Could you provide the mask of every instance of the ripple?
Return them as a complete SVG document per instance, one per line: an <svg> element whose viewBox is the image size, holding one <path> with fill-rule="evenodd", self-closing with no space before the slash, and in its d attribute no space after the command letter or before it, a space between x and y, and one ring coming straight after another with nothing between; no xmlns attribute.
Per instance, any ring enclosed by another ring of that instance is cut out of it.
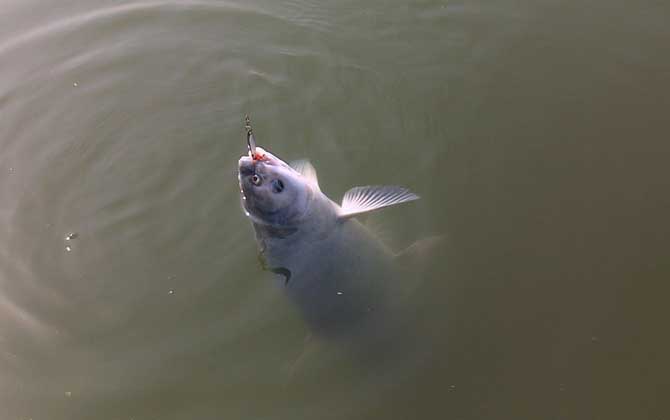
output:
<svg viewBox="0 0 670 420"><path fill-rule="evenodd" d="M70 33L80 30L82 26L90 24L98 24L102 21L117 20L126 21L129 16L156 9L172 9L204 8L218 10L259 13L259 11L240 6L231 2L219 1L215 2L199 1L145 1L143 2L129 3L92 11L58 20L14 37L0 44L0 54L5 53L41 38L59 36L65 33Z"/></svg>
<svg viewBox="0 0 670 420"><path fill-rule="evenodd" d="M341 154L335 128L343 119L303 125L318 113L336 114L359 82L375 79L376 70L338 49L333 6L320 7L312 1L265 6L208 1L145 1L78 13L0 41L1 74L0 83L0 170L12 174L0 187L0 267L0 344L0 354L20 355L10 361L21 371L0 382L0 388L39 369L48 372L50 382L29 378L23 402L47 392L62 399L64 392L71 392L71 402L142 398L169 385L184 391L183 378L191 378L193 366L208 374L205 379L237 388L241 381L267 381L266 374L293 357L294 338L305 331L290 307L268 284L258 266L252 230L240 210L235 162L245 147L241 116L253 112L260 141L285 156L297 158L321 149L329 156ZM272 343L276 359L250 356L250 341L261 355ZM212 362L227 375L211 374Z"/></svg>

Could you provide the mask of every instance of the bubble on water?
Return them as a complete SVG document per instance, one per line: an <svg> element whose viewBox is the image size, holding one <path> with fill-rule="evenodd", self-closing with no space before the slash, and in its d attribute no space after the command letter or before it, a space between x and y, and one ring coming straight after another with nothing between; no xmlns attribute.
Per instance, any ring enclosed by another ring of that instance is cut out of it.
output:
<svg viewBox="0 0 670 420"><path fill-rule="evenodd" d="M174 295L174 290L172 289L171 288L168 292L168 294L172 295L173 293Z"/></svg>
<svg viewBox="0 0 670 420"><path fill-rule="evenodd" d="M337 295L343 295L343 292L339 291L338 290Z"/></svg>
<svg viewBox="0 0 670 420"><path fill-rule="evenodd" d="M78 82L74 82L73 85L73 87L78 87Z"/></svg>
<svg viewBox="0 0 670 420"><path fill-rule="evenodd" d="M76 232L71 232L66 235L64 239L66 240L64 241L69 241L75 239L79 236Z"/></svg>
<svg viewBox="0 0 670 420"><path fill-rule="evenodd" d="M65 249L67 252L71 252L72 248L70 246L66 246Z"/></svg>

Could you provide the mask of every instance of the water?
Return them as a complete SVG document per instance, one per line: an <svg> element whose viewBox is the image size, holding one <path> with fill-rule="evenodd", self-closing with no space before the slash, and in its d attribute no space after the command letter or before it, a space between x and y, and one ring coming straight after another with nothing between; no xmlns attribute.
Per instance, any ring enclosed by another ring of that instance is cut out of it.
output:
<svg viewBox="0 0 670 420"><path fill-rule="evenodd" d="M666 298L670 289L667 111L670 107L670 57L664 51L670 40L670 8L662 2L589 1L403 2L150 1L136 2L67 0L58 2L8 1L0 12L0 393L0 419L180 419L203 418L303 419L323 418L374 419L440 418L459 419L667 419L668 350ZM393 363L375 363L314 340L296 311L270 283L258 264L252 232L240 209L235 164L245 149L243 116L251 112L258 143L287 159L309 157L317 168L322 189L335 200L353 185L394 184L409 186L424 198L419 202L383 212L367 219L396 250L431 234L445 237L432 259L418 269L398 330L413 332L387 346Z"/></svg>

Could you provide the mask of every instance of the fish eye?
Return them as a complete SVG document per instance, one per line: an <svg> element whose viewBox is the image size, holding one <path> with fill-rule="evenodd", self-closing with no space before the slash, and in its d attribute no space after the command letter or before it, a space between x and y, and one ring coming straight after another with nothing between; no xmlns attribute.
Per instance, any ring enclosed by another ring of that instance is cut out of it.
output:
<svg viewBox="0 0 670 420"><path fill-rule="evenodd" d="M255 175L252 175L251 180L252 183L257 186L261 184L261 179L257 174L253 174Z"/></svg>
<svg viewBox="0 0 670 420"><path fill-rule="evenodd" d="M284 187L284 185L282 181L278 179L276 179L272 181L272 189L274 193L279 193L283 191Z"/></svg>

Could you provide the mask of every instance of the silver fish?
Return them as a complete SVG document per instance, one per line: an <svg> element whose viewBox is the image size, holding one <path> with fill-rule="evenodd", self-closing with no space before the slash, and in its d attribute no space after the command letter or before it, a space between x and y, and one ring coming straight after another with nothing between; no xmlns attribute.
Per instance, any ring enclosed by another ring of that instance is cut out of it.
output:
<svg viewBox="0 0 670 420"><path fill-rule="evenodd" d="M404 188L395 186L366 186L353 188L346 192L340 205L329 199L320 189L315 169L308 161L303 160L288 164L257 145L255 153L239 158L238 177L244 211L251 221L254 228L264 268L276 274L278 284L298 306L306 321L313 326L315 331L333 335L359 324L383 307L385 290L382 283L391 275L390 263L396 255L380 241L362 224L355 220L355 216L390 206L419 199L417 195Z"/></svg>

